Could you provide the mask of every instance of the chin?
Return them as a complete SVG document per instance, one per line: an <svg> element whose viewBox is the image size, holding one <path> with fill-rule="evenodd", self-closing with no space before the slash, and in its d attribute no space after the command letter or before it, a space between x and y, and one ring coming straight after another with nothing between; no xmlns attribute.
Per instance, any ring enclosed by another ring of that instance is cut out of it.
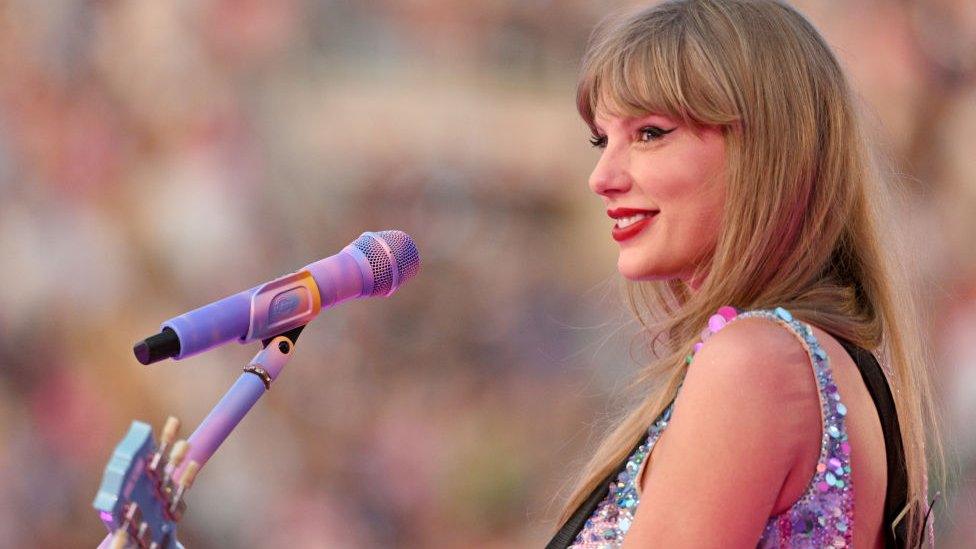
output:
<svg viewBox="0 0 976 549"><path fill-rule="evenodd" d="M620 274L627 279L633 281L642 281L663 280L671 277L669 273L663 272L648 261L639 261L638 258L629 258L621 254L617 267Z"/></svg>

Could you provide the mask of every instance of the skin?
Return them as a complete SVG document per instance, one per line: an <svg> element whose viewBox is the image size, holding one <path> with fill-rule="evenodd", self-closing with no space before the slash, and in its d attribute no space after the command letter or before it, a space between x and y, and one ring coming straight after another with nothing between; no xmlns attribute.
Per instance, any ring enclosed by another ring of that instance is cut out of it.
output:
<svg viewBox="0 0 976 549"><path fill-rule="evenodd" d="M655 114L636 118L611 116L598 110L595 118L596 138L604 149L589 179L590 189L601 196L607 209L625 208L660 210L651 225L632 238L620 242L618 271L630 280L653 280L681 278L696 288L698 281L691 280L693 267L714 247L719 229L725 197L725 148L722 130L713 127L692 128L670 117ZM661 131L674 130L664 136Z"/></svg>
<svg viewBox="0 0 976 549"><path fill-rule="evenodd" d="M765 319L739 319L709 339L696 356L677 399L670 425L659 439L638 480L642 499L623 546L628 549L648 547L700 548L713 547L754 547L768 518L788 510L806 490L818 462L822 432L819 395L807 351L792 333ZM606 208L660 209L656 219L637 236L619 243L618 271L631 281L681 278L697 289L692 272L713 248L720 226L725 196L725 144L722 132L715 128L691 128L667 116L619 117L597 110L595 144L603 149L588 186L603 199ZM881 547L881 522L886 481L884 440L875 407L850 356L833 336L813 325L815 335L828 354L835 381L848 409L847 428L852 448L852 470L855 499L854 545L861 547Z"/></svg>

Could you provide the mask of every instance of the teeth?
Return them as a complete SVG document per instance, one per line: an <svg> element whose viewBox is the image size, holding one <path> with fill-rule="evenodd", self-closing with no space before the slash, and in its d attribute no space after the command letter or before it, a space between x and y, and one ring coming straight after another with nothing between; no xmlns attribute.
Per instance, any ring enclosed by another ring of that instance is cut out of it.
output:
<svg viewBox="0 0 976 549"><path fill-rule="evenodd" d="M617 228L625 228L635 223L648 217L648 215L643 213L632 216L619 218L616 223Z"/></svg>

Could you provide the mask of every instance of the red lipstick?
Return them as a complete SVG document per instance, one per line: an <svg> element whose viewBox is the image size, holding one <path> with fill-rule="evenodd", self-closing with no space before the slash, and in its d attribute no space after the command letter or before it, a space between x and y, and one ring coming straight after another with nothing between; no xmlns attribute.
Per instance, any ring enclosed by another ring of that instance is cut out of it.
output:
<svg viewBox="0 0 976 549"><path fill-rule="evenodd" d="M631 238L639 233L653 222L659 210L647 210L627 208L619 208L614 210L608 210L608 216L618 220L618 224L621 219L632 221L627 225L621 228L615 224L612 230L612 237L619 242ZM644 214L645 217L634 222L628 218Z"/></svg>

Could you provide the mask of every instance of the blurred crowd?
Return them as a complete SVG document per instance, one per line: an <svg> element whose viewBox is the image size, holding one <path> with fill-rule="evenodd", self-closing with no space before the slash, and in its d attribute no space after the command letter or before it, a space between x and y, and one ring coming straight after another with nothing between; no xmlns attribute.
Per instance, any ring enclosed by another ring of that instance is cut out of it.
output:
<svg viewBox="0 0 976 549"><path fill-rule="evenodd" d="M574 110L574 74L590 29L603 15L632 2L570 0L180 1L162 2L9 0L0 5L0 547L92 547L105 533L91 505L108 457L134 418L160 427L170 413L183 419L186 437L236 378L257 348L230 345L190 359L144 367L132 358L131 345L156 331L161 321L335 253L365 230L402 229L415 238L424 261L421 274L390 299L352 302L326 312L306 330L286 371L198 476L179 535L187 547L539 547L547 541L567 483L627 396L623 388L640 363L638 329L622 305L609 226L585 179L597 157ZM976 286L976 5L967 0L804 2L795 3L822 31L852 78L875 145L904 185L903 242L916 273L932 347L932 368L946 425L951 491L936 512L939 547L976 546Z"/></svg>

